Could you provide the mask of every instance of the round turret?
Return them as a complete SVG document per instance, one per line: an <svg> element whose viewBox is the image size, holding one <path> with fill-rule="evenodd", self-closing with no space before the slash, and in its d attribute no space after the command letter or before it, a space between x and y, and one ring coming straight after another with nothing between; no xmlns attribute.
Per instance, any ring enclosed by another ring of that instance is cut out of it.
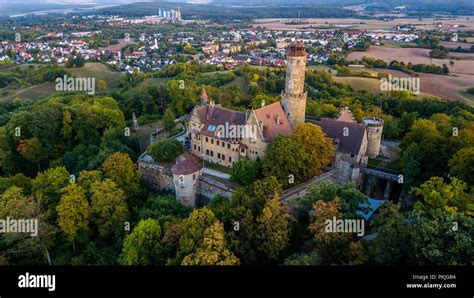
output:
<svg viewBox="0 0 474 298"><path fill-rule="evenodd" d="M379 155L380 147L382 138L383 126L384 122L382 119L373 117L366 117L361 121L367 126L368 144L366 154L369 158L374 158Z"/></svg>
<svg viewBox="0 0 474 298"><path fill-rule="evenodd" d="M179 156L176 163L171 169L173 175L173 179L177 201L186 206L191 207L196 207L196 190L198 178L201 174L201 167L198 161L192 157L185 157Z"/></svg>

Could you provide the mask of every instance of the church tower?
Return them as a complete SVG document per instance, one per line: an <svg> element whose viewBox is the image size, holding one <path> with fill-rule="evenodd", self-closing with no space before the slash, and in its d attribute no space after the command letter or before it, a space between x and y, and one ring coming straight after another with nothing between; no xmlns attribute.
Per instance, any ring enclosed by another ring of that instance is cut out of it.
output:
<svg viewBox="0 0 474 298"><path fill-rule="evenodd" d="M304 90L306 59L307 54L304 45L300 40L290 45L289 51L287 53L286 77L285 90L282 96L281 104L287 116L289 122L293 130L295 129L297 125L305 122L305 115L307 94Z"/></svg>

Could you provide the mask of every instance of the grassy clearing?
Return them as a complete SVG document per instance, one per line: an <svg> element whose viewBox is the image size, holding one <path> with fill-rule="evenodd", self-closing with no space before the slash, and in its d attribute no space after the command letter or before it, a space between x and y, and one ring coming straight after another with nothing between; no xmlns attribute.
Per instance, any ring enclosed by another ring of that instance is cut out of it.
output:
<svg viewBox="0 0 474 298"><path fill-rule="evenodd" d="M26 87L22 87L20 88L12 86L1 90L0 95L0 101L9 100L16 98L20 98L22 100L26 100L28 99L33 100L43 96L47 96L56 93L54 82L46 82L37 85ZM108 89L110 90L118 86L119 82L120 73L114 72L104 65L99 63L87 63L83 68L72 68L67 70L75 77L87 77L96 78L96 85L100 79L106 81ZM24 68L29 67L29 65L33 65L37 66L40 64L30 64L28 65L24 64L22 65L9 66L0 69L0 72L9 72L16 67ZM7 90L8 94L4 94ZM64 67L64 64L59 66Z"/></svg>

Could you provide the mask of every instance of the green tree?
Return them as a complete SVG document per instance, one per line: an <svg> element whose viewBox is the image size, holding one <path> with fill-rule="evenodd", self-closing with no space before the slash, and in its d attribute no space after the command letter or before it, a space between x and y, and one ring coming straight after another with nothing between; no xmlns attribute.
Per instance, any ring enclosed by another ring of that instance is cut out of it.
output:
<svg viewBox="0 0 474 298"><path fill-rule="evenodd" d="M309 178L308 171L315 172L317 171L314 169L309 169L308 165L305 164L306 154L295 140L289 137L282 136L278 136L267 147L262 164L264 177L273 176L277 178L284 188L289 188L307 180Z"/></svg>
<svg viewBox="0 0 474 298"><path fill-rule="evenodd" d="M178 156L182 154L183 150L182 145L178 140L174 139L168 139L161 141L159 141L153 144L148 148L147 152L155 161L160 162L164 161L166 162L175 160Z"/></svg>
<svg viewBox="0 0 474 298"><path fill-rule="evenodd" d="M41 207L33 196L25 196L21 188L13 186L0 195L0 217L5 218L9 217L17 219L25 218L37 220L36 234L32 237L29 233L6 233L4 237L0 237L0 245L3 251L11 255L11 260L18 264L31 264L31 260L35 260L38 256L40 259L39 264L44 264L46 260L48 264L52 266L52 260L50 254L51 247L55 244L55 236L57 229L48 222L46 214L41 209Z"/></svg>
<svg viewBox="0 0 474 298"><path fill-rule="evenodd" d="M263 94L257 94L253 99L251 105L253 109L260 109L263 101L265 105L268 105L277 102L277 99L274 98Z"/></svg>
<svg viewBox="0 0 474 298"><path fill-rule="evenodd" d="M207 208L203 208L201 209L196 209L183 221L182 225L181 236L179 242L179 247L176 258L176 263L181 263L186 256L196 252L203 244L203 236L206 229L210 228L214 223L218 222L215 216L212 211Z"/></svg>
<svg viewBox="0 0 474 298"><path fill-rule="evenodd" d="M99 80L98 83L98 90L102 92L106 92L108 88L107 87L107 82L103 80Z"/></svg>
<svg viewBox="0 0 474 298"><path fill-rule="evenodd" d="M91 187L91 207L92 221L96 224L100 236L105 237L110 235L117 236L123 231L124 224L128 216L128 211L124 191L117 186L112 180L107 179L103 181L95 182Z"/></svg>
<svg viewBox="0 0 474 298"><path fill-rule="evenodd" d="M423 211L433 215L442 211L447 213L466 212L470 214L474 214L474 198L472 195L466 193L467 188L467 184L452 176L450 184L445 183L443 177L433 177L423 183L420 187L412 189L412 193L422 198L422 201L416 202L415 205L415 209Z"/></svg>
<svg viewBox="0 0 474 298"><path fill-rule="evenodd" d="M55 168L51 168L43 172L38 174L36 178L31 182L33 194L37 197L41 205L42 205L49 209L50 216L54 216L56 213L56 206L58 205L61 194L61 190L65 187L70 183L70 175L65 167L57 167Z"/></svg>
<svg viewBox="0 0 474 298"><path fill-rule="evenodd" d="M64 111L63 116L63 125L61 129L61 135L63 139L67 142L71 139L73 132L73 128L72 123L73 123L72 119L72 115L71 112L67 111Z"/></svg>
<svg viewBox="0 0 474 298"><path fill-rule="evenodd" d="M267 201L262 211L261 215L257 217L257 231L260 244L260 248L261 252L267 255L269 259L278 260L284 249L288 247L289 243L289 236L290 232L289 227L289 220L290 216L287 209L283 205L281 202L280 197L276 197Z"/></svg>
<svg viewBox="0 0 474 298"><path fill-rule="evenodd" d="M140 191L140 187L139 183L140 175L137 166L130 158L128 154L122 153L117 152L109 156L102 166L105 177L110 179L123 189L128 197L136 196Z"/></svg>
<svg viewBox="0 0 474 298"><path fill-rule="evenodd" d="M0 177L0 194L4 193L6 190L13 186L15 186L22 189L25 194L29 194L31 189L31 183L32 179L28 177L27 177L23 174L16 174L15 176L9 177Z"/></svg>
<svg viewBox="0 0 474 298"><path fill-rule="evenodd" d="M427 217L421 212L414 211L407 219L413 224L410 228L410 241L408 263L416 265L471 265L474 258L474 219L461 213L448 213L443 211L436 214L432 217Z"/></svg>
<svg viewBox="0 0 474 298"><path fill-rule="evenodd" d="M329 164L335 149L331 140L324 135L320 127L310 123L306 123L298 125L293 135L289 136L280 136L274 139L267 149L263 162L263 172L265 176L276 176L285 188L308 180L321 173L321 166Z"/></svg>
<svg viewBox="0 0 474 298"><path fill-rule="evenodd" d="M449 163L452 174L470 185L474 185L474 147L468 147L460 150L455 154Z"/></svg>
<svg viewBox="0 0 474 298"><path fill-rule="evenodd" d="M261 164L258 160L254 161L249 159L243 159L233 164L231 168L231 174L230 181L239 184L243 186L247 186L249 185L261 177Z"/></svg>
<svg viewBox="0 0 474 298"><path fill-rule="evenodd" d="M153 218L158 220L161 226L165 226L166 224L171 222L173 223L180 219L188 216L191 211L191 208L188 208L179 203L173 195L162 195L158 196L150 196L145 206L140 210L139 214L139 218L144 219L149 218Z"/></svg>
<svg viewBox="0 0 474 298"><path fill-rule="evenodd" d="M82 240L86 235L89 230L90 207L85 194L85 190L77 184L70 184L62 190L63 196L62 194L61 200L57 208L58 217L57 221L60 228L66 236L69 242L74 243L78 240Z"/></svg>
<svg viewBox="0 0 474 298"><path fill-rule="evenodd" d="M313 207L315 212L313 222L310 224L309 229L314 235L314 248L318 255L321 256L322 264L362 264L366 262L366 258L361 243L356 240L354 234L344 233L331 233L326 231L326 220L331 220L335 217L336 219L340 219L344 216L340 209L338 197L334 200L327 202L320 200L315 203Z"/></svg>
<svg viewBox="0 0 474 298"><path fill-rule="evenodd" d="M175 121L176 117L172 110L169 108L167 108L163 116L163 122L164 126L167 131L171 131L176 125Z"/></svg>
<svg viewBox="0 0 474 298"><path fill-rule="evenodd" d="M227 246L225 239L225 234L223 225L219 222L215 222L211 227L207 228L204 232L204 236L201 245L196 250L196 251L184 257L181 265L239 265L240 263L239 259L231 252Z"/></svg>
<svg viewBox="0 0 474 298"><path fill-rule="evenodd" d="M162 232L159 223L153 219L148 219L144 220L141 220L129 235L125 238L121 258L121 263L124 265L158 265L162 263L161 256L161 252L162 248L160 242Z"/></svg>
<svg viewBox="0 0 474 298"><path fill-rule="evenodd" d="M232 249L244 264L252 264L275 263L273 256L277 255L280 247L285 246L284 236L287 231L283 230L279 236L279 241L273 247L270 239L276 227L271 225L269 221L272 218L278 219L275 223L276 226L284 226L283 221L287 218L282 205L279 210L274 202L268 205L269 201L276 198L280 198L282 187L275 177L269 177L255 182L249 186L240 188L235 191L229 203L220 204L211 207L218 207L220 218L224 223L229 234L229 243ZM270 258L264 251L274 251L274 255ZM265 250L262 249L262 242L266 242ZM265 208L265 215L262 213Z"/></svg>
<svg viewBox="0 0 474 298"><path fill-rule="evenodd" d="M418 186L424 181L433 176L445 176L449 158L452 150L449 145L449 140L438 131L435 122L425 119L418 119L412 126L410 131L403 139L400 146L402 150L401 155L402 172L404 176L404 187L408 190L413 186Z"/></svg>
<svg viewBox="0 0 474 298"><path fill-rule="evenodd" d="M101 181L102 175L101 171L95 170L91 171L81 171L79 174L78 182L81 187L86 191L86 193L90 194L92 190L92 185L96 183Z"/></svg>
<svg viewBox="0 0 474 298"><path fill-rule="evenodd" d="M374 263L382 265L394 265L403 264L408 256L409 252L410 241L408 232L410 228L409 225L404 217L399 211L396 205L389 203L387 203L380 211L378 215L376 215L374 223L375 227L373 232L377 235L372 243L368 246L368 251L370 258Z"/></svg>

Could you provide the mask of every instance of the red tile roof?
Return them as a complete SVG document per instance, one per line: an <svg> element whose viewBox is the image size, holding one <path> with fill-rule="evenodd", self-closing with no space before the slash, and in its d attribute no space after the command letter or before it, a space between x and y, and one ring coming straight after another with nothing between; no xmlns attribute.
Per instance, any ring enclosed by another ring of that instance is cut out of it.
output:
<svg viewBox="0 0 474 298"><path fill-rule="evenodd" d="M356 123L356 122L350 110L346 107L341 109L339 116L337 119L339 121L345 122L349 122Z"/></svg>
<svg viewBox="0 0 474 298"><path fill-rule="evenodd" d="M266 142L269 142L279 135L284 135L284 136L292 134L292 130L287 118L281 106L280 101L272 104L268 105L254 111L256 118L260 125Z"/></svg>
<svg viewBox="0 0 474 298"><path fill-rule="evenodd" d="M287 56L302 56L306 57L307 55L306 51L305 50L305 45L300 41L296 41L296 42L291 44L287 53Z"/></svg>
<svg viewBox="0 0 474 298"><path fill-rule="evenodd" d="M191 157L186 157L185 159L180 161L176 164L172 166L171 170L174 175L188 175L196 172L200 170L201 169L201 165L200 164L195 158Z"/></svg>

